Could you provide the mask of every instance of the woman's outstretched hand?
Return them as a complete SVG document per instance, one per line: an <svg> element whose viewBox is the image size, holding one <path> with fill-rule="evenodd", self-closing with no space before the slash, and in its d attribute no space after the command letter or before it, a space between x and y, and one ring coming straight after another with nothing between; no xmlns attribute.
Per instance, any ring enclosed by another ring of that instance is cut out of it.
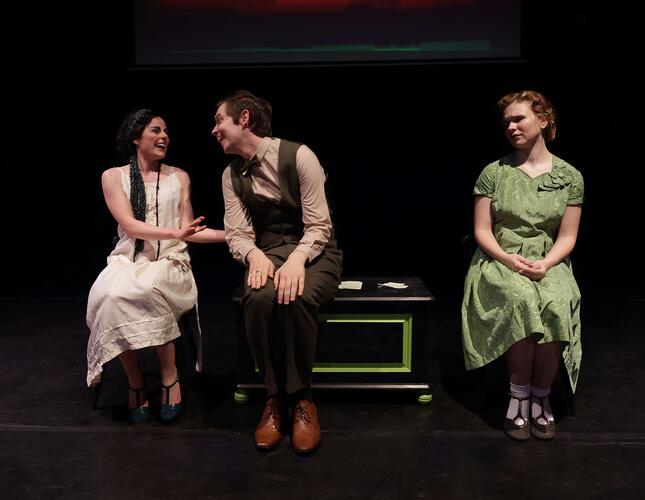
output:
<svg viewBox="0 0 645 500"><path fill-rule="evenodd" d="M177 230L177 235L176 239L184 240L189 237L197 233L206 229L207 225L201 225L205 218L204 216L200 216L193 220L190 224L183 228Z"/></svg>

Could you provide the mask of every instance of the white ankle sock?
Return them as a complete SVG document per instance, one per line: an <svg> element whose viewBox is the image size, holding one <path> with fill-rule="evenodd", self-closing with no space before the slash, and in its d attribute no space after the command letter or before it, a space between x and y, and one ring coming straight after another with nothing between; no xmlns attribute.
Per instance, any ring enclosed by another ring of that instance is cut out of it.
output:
<svg viewBox="0 0 645 500"><path fill-rule="evenodd" d="M509 406L507 410L506 418L513 419L515 424L520 426L527 422L529 417L529 402L527 398L529 398L531 394L531 384L523 385L518 385L511 383L510 386L510 393L513 397L510 399ZM520 414L518 417L518 406L520 402L516 398L525 399L521 403ZM521 422L523 418L525 422Z"/></svg>
<svg viewBox="0 0 645 500"><path fill-rule="evenodd" d="M550 388L546 389L539 389L534 387L532 388L531 409L531 415L535 418L537 418L537 422L542 425L547 425L547 420L553 422L554 418L548 397L550 393ZM542 402L537 398L545 398ZM542 414L542 409L543 411L543 417Z"/></svg>

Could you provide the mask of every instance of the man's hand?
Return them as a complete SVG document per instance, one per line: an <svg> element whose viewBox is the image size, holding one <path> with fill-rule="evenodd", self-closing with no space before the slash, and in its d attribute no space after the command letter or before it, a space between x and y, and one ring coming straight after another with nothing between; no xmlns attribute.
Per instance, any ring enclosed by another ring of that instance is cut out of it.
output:
<svg viewBox="0 0 645 500"><path fill-rule="evenodd" d="M260 249L256 248L247 254L246 259L249 265L249 270L247 284L251 289L258 289L265 286L268 278L273 278L274 276L275 266L271 260L267 258L265 254Z"/></svg>
<svg viewBox="0 0 645 500"><path fill-rule="evenodd" d="M299 251L293 251L287 260L275 273L275 286L278 293L278 303L287 305L290 301L294 301L297 295L302 296L304 292L305 276L305 264L307 260L307 255Z"/></svg>

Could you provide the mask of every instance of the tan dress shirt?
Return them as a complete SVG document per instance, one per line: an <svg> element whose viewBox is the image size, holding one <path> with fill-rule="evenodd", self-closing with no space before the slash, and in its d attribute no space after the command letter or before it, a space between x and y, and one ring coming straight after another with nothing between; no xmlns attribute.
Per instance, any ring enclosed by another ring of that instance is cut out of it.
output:
<svg viewBox="0 0 645 500"><path fill-rule="evenodd" d="M295 250L304 252L310 262L320 254L329 240L332 226L325 193L325 174L315 154L305 145L300 145L296 155L296 167L300 184L301 203L304 234ZM246 255L255 248L255 233L248 210L233 188L231 177L231 168L229 164L222 176L222 187L225 206L224 224L226 241L234 258L242 263L246 263ZM278 180L278 155L280 139L265 137L257 148L255 153L261 165L252 169L249 174L253 191L257 196L270 200L280 201L281 195Z"/></svg>

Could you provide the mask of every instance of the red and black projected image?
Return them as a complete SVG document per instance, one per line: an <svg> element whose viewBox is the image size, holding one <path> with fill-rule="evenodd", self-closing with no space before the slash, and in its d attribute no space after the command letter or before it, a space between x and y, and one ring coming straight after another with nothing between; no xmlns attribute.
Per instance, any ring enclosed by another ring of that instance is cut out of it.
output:
<svg viewBox="0 0 645 500"><path fill-rule="evenodd" d="M519 57L520 21L519 1L513 0L419 0L378 1L356 0L147 0L139 0L135 5L136 60L139 65L180 65L187 64L224 65L302 63L350 63L431 60L448 60Z"/></svg>

